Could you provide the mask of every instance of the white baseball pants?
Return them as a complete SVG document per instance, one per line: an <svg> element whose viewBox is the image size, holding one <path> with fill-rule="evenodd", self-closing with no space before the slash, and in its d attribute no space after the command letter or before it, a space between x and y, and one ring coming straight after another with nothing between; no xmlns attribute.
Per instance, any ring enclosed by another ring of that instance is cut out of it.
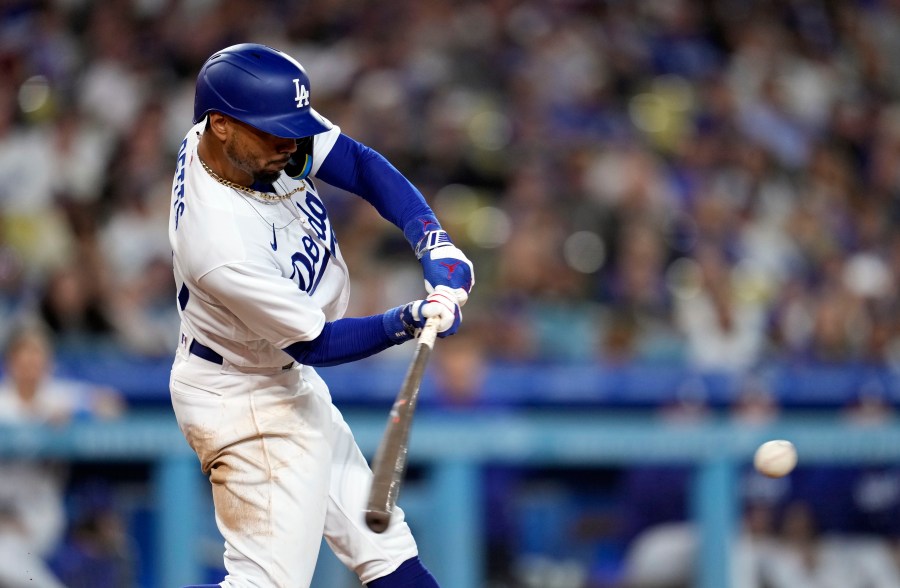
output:
<svg viewBox="0 0 900 588"><path fill-rule="evenodd" d="M175 359L170 380L172 405L181 431L196 453L211 484L217 525L225 541L224 563L227 575L221 586L228 588L309 588L323 535L336 556L365 583L393 572L401 563L417 554L417 545L398 507L387 530L379 535L368 530L363 517L372 473L340 412L332 403L326 384L311 367L241 372L230 364L219 365L186 353L182 345Z"/></svg>

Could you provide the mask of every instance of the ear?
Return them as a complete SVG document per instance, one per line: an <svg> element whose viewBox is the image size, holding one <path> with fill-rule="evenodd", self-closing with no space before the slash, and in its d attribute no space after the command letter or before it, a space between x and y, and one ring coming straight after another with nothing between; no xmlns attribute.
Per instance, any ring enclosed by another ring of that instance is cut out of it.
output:
<svg viewBox="0 0 900 588"><path fill-rule="evenodd" d="M208 130L212 132L220 141L224 141L227 137L230 131L229 129L230 123L227 116L221 113L215 112L210 112L208 115Z"/></svg>

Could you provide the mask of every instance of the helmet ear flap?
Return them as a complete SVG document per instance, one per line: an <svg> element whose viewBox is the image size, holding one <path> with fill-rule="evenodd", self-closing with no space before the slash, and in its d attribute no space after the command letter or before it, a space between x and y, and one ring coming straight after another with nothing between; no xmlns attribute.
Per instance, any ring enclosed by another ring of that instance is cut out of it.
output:
<svg viewBox="0 0 900 588"><path fill-rule="evenodd" d="M297 180L303 180L308 176L311 170L313 159L312 155L314 139L313 136L307 136L296 140L297 148L287 164L284 171L289 176Z"/></svg>

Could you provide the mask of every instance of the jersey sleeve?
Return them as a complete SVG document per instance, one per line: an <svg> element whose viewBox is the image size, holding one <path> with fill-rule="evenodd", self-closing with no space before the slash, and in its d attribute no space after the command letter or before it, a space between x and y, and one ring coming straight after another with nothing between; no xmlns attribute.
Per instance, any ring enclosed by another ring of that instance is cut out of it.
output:
<svg viewBox="0 0 900 588"><path fill-rule="evenodd" d="M326 158L316 169L316 176L329 184L361 197L371 204L381 216L402 230L414 247L423 234L421 227L425 226L432 230L440 230L440 224L420 191L382 155L373 149L343 134L339 134L335 139Z"/></svg>
<svg viewBox="0 0 900 588"><path fill-rule="evenodd" d="M310 174L315 177L323 162L333 148L341 134L340 128L332 123L332 128L326 132L315 135L313 141L313 161Z"/></svg>
<svg viewBox="0 0 900 588"><path fill-rule="evenodd" d="M223 305L249 329L281 350L296 342L315 339L321 333L326 321L325 315L306 293L298 289L296 284L282 276L276 268L254 263L238 263L221 266L206 273L200 280L201 288Z"/></svg>

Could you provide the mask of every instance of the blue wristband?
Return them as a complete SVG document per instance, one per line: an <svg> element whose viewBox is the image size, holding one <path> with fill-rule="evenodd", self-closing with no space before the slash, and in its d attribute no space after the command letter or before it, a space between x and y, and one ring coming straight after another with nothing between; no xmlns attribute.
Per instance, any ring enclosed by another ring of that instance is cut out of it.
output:
<svg viewBox="0 0 900 588"><path fill-rule="evenodd" d="M413 334L408 331L407 325L402 319L402 314L408 305L403 305L391 309L383 314L383 324L384 330L388 338L395 344L400 344L413 338Z"/></svg>
<svg viewBox="0 0 900 588"><path fill-rule="evenodd" d="M442 229L440 224L433 215L427 215L411 220L404 228L404 234L414 251L417 259L421 260L425 256L427 252L437 247L444 245L452 245L452 242L447 232Z"/></svg>

